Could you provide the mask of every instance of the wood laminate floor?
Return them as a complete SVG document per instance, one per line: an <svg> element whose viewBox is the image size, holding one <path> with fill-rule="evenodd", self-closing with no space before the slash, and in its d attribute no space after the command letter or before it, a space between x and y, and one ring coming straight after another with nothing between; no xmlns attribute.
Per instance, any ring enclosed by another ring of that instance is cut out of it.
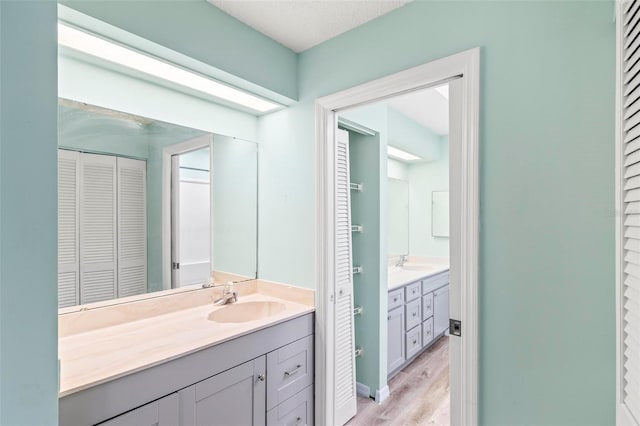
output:
<svg viewBox="0 0 640 426"><path fill-rule="evenodd" d="M448 336L444 336L389 381L390 397L380 405L370 398L358 397L358 414L348 422L348 426L365 426L384 425L405 426L438 425L449 426L449 345Z"/></svg>

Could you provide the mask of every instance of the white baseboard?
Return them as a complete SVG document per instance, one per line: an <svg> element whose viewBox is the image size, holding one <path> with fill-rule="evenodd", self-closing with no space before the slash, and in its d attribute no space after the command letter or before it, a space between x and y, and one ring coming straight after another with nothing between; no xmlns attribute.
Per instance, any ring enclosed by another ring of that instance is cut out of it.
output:
<svg viewBox="0 0 640 426"><path fill-rule="evenodd" d="M358 382L356 382L356 387L357 395L358 395L369 398L371 394L370 391L370 387Z"/></svg>
<svg viewBox="0 0 640 426"><path fill-rule="evenodd" d="M375 401L379 404L385 401L390 395L390 391L388 385L385 385L384 387L376 391L375 397Z"/></svg>

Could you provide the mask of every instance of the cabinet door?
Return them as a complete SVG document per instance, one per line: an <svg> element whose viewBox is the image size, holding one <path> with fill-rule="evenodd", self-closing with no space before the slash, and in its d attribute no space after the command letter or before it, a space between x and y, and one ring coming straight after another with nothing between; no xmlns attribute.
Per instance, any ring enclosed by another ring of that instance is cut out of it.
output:
<svg viewBox="0 0 640 426"><path fill-rule="evenodd" d="M179 409L178 394L175 393L116 417L100 424L100 426L174 426L179 424Z"/></svg>
<svg viewBox="0 0 640 426"><path fill-rule="evenodd" d="M449 285L440 288L433 292L434 306L434 336L437 336L441 334L448 328L449 318Z"/></svg>
<svg viewBox="0 0 640 426"><path fill-rule="evenodd" d="M265 425L266 419L266 389L265 356L245 363L196 384L179 392L180 398L181 420L179 424L185 426L232 426Z"/></svg>
<svg viewBox="0 0 640 426"><path fill-rule="evenodd" d="M403 364L405 360L405 341L404 343L405 333L404 308L402 306L389 312L388 313L388 373L392 372Z"/></svg>

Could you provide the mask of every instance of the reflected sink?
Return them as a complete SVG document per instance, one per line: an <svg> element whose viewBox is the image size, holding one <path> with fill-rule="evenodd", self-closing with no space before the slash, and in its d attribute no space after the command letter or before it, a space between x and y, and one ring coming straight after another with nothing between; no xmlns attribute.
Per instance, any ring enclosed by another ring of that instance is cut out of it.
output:
<svg viewBox="0 0 640 426"><path fill-rule="evenodd" d="M415 263L417 264L407 264L403 265L400 269L415 271L430 271L435 269L437 268L432 265L426 264L419 264Z"/></svg>
<svg viewBox="0 0 640 426"><path fill-rule="evenodd" d="M263 319L275 315L284 311L286 307L284 303L269 301L253 301L249 302L241 302L225 306L211 312L207 317L211 321L222 323L241 323Z"/></svg>

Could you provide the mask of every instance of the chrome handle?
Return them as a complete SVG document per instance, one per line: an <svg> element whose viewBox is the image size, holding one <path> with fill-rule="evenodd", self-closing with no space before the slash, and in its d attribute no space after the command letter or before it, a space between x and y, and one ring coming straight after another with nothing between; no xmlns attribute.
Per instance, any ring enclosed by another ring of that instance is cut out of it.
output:
<svg viewBox="0 0 640 426"><path fill-rule="evenodd" d="M417 340L413 340L413 344L416 344L417 342Z"/></svg>
<svg viewBox="0 0 640 426"><path fill-rule="evenodd" d="M395 302L399 299L397 297L392 300Z"/></svg>
<svg viewBox="0 0 640 426"><path fill-rule="evenodd" d="M298 364L295 369L294 369L290 371L285 371L285 376L289 377L294 375L297 374L302 366Z"/></svg>
<svg viewBox="0 0 640 426"><path fill-rule="evenodd" d="M417 312L414 312L413 315L413 317L416 317L417 316Z"/></svg>
<svg viewBox="0 0 640 426"><path fill-rule="evenodd" d="M258 374L258 381L263 382L264 382L266 378L264 374L260 374L259 376Z"/></svg>
<svg viewBox="0 0 640 426"><path fill-rule="evenodd" d="M296 425L299 424L302 419L301 417L297 417L296 419L296 423L295 423Z"/></svg>

